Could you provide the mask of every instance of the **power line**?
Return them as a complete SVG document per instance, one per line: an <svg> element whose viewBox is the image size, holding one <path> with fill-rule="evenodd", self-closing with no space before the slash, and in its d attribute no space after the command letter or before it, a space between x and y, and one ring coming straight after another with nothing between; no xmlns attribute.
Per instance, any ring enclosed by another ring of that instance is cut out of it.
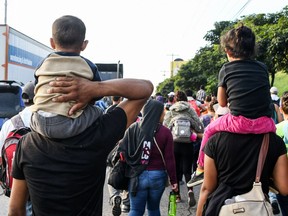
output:
<svg viewBox="0 0 288 216"><path fill-rule="evenodd" d="M236 19L243 11L252 0L248 0L240 9L233 17L232 20Z"/></svg>

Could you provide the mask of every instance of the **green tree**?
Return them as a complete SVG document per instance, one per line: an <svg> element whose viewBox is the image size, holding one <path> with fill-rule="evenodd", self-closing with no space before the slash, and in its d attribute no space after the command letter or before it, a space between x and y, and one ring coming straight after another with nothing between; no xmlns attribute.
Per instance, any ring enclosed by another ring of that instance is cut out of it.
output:
<svg viewBox="0 0 288 216"><path fill-rule="evenodd" d="M218 74L221 67L227 60L226 56L220 50L220 39L222 34L229 29L242 23L250 28L255 32L257 45L258 45L258 52L256 59L265 63L271 76L271 84L273 86L275 74L280 71L288 74L288 6L278 13L264 14L255 14L244 16L239 20L231 21L226 21L216 22L213 29L207 32L204 38L207 42L207 45L199 50L193 58L180 68L177 75L159 84L164 93L168 93L172 88L175 90L181 89L183 90L189 88L194 91L198 90L200 85L205 85L207 92L215 94L217 88Z"/></svg>

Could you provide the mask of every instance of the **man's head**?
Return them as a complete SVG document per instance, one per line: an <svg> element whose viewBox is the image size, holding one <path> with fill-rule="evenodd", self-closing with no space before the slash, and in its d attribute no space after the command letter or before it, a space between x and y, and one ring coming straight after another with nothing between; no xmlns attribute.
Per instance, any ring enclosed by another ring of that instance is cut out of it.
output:
<svg viewBox="0 0 288 216"><path fill-rule="evenodd" d="M188 98L189 97L193 97L193 91L190 89L186 89L185 92Z"/></svg>
<svg viewBox="0 0 288 216"><path fill-rule="evenodd" d="M74 16L69 15L65 15L55 20L52 26L52 37L50 40L51 45L53 49L56 49L56 51L61 51L65 50L78 52L83 51L86 47L89 41L85 40L86 28L84 22L78 18Z"/></svg>
<svg viewBox="0 0 288 216"><path fill-rule="evenodd" d="M33 105L33 99L35 95L34 94L35 85L33 81L29 81L31 82L26 83L22 90L22 99L26 107L27 106Z"/></svg>

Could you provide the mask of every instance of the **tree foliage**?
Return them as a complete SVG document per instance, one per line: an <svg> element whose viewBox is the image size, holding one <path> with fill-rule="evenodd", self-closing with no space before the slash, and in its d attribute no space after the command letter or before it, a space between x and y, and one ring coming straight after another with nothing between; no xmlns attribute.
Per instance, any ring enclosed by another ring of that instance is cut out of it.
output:
<svg viewBox="0 0 288 216"><path fill-rule="evenodd" d="M255 59L265 63L271 76L271 84L273 86L275 74L280 71L288 74L288 6L278 13L264 14L255 14L244 16L239 20L233 21L226 21L216 22L213 29L207 32L204 38L207 42L207 46L200 48L192 60L191 58L186 64L182 65L177 74L173 77L165 80L157 86L157 91L165 95L171 91L190 89L195 92L199 89L200 85L205 85L207 93L216 94L218 79L218 73L222 66L227 60L226 56L220 49L220 39L222 34L233 26L237 26L241 23L251 28L254 32L256 36L256 40L258 47L258 53Z"/></svg>

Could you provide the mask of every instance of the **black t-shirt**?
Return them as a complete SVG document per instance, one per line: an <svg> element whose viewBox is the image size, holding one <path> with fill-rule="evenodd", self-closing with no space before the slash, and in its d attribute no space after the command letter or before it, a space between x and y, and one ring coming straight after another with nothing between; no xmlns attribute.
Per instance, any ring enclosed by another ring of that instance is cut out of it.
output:
<svg viewBox="0 0 288 216"><path fill-rule="evenodd" d="M225 132L218 132L210 138L205 147L205 154L214 159L218 175L218 183L223 182L230 186L234 189L234 195L242 194L250 191L255 180L258 158L263 138L263 134L236 134ZM268 151L261 178L262 188L264 193L268 193L269 187L269 178L272 177L272 173L278 157L286 153L286 148L282 139L274 133L270 133L270 142Z"/></svg>
<svg viewBox="0 0 288 216"><path fill-rule="evenodd" d="M23 137L18 146L15 156L13 170L13 177L17 179L25 179L27 183L32 203L34 215L81 215L85 216L92 215L102 215L103 187L105 179L106 165L106 160L107 156L114 146L117 141L123 137L127 122L126 114L121 108L117 108L112 111L100 117L88 128L82 133L72 138L60 140L46 138L36 133L32 132Z"/></svg>
<svg viewBox="0 0 288 216"><path fill-rule="evenodd" d="M237 116L241 115L253 119L258 118L262 116L266 116L271 117L272 113L270 106L271 100L270 92L269 75L266 67L263 63L253 60L237 60L224 64L219 73L218 82L219 80L218 86L225 87L228 97L229 107L233 115Z"/></svg>

